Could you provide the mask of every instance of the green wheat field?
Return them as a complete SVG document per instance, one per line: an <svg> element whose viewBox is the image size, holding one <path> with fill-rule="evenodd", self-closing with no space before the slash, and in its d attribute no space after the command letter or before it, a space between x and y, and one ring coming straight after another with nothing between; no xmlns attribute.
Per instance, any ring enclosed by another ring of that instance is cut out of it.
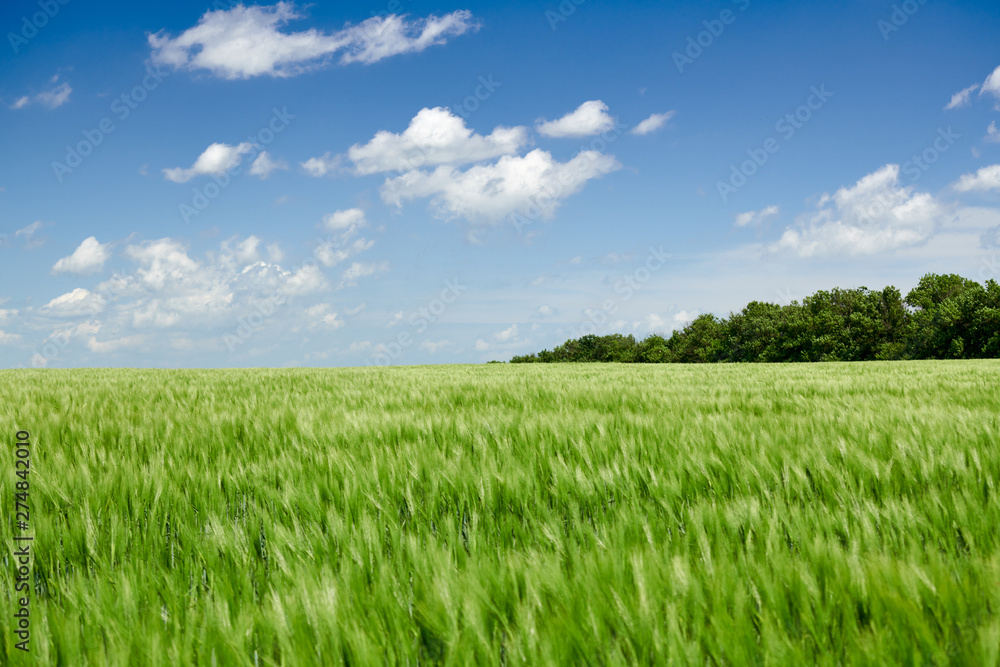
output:
<svg viewBox="0 0 1000 667"><path fill-rule="evenodd" d="M152 371L146 370L0 371L0 424L5 430L0 489L5 528L0 663L60 665L613 665L624 664L733 665L997 665L1000 660L1000 361L782 365L505 365L299 370ZM30 533L34 534L30 654L15 649L15 432L31 432Z"/></svg>

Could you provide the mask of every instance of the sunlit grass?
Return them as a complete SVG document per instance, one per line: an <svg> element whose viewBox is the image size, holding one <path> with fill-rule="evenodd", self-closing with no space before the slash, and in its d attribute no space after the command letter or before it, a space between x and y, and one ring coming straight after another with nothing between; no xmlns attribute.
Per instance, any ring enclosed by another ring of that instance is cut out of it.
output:
<svg viewBox="0 0 1000 667"><path fill-rule="evenodd" d="M31 662L71 665L466 664L997 664L1000 641L1000 514L996 486L1000 470L1000 362L917 362L756 366L506 365L324 370L173 371L112 370L0 372L0 421L6 428L0 502L13 543L13 433L22 428L32 433L31 516L35 554ZM0 613L9 620L15 611L13 547L7 546ZM24 660L9 629L0 643L0 663Z"/></svg>

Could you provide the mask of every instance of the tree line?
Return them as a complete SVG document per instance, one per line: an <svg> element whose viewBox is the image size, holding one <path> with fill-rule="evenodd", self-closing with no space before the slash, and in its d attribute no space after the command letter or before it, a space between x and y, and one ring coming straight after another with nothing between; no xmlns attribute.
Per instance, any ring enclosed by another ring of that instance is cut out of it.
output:
<svg viewBox="0 0 1000 667"><path fill-rule="evenodd" d="M667 337L655 333L638 342L633 335L585 335L548 350L514 357L510 363L593 362L656 363L865 361L874 360L1000 358L1000 286L994 279L981 284L954 274L945 275L927 274L904 299L894 286L876 292L865 287L822 291L785 306L755 301L724 319L705 313Z"/></svg>

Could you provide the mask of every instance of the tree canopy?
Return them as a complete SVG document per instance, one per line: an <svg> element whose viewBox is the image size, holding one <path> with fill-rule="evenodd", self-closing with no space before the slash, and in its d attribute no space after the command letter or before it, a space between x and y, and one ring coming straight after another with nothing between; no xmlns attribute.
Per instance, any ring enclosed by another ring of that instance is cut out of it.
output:
<svg viewBox="0 0 1000 667"><path fill-rule="evenodd" d="M855 361L919 359L1000 358L1000 287L994 279L981 284L954 274L946 275L927 274L905 298L894 286L876 292L865 287L822 291L785 306L755 301L723 320L705 313L667 337L656 333L638 342L632 335L586 335L545 351L514 357L510 363L589 362L660 363Z"/></svg>

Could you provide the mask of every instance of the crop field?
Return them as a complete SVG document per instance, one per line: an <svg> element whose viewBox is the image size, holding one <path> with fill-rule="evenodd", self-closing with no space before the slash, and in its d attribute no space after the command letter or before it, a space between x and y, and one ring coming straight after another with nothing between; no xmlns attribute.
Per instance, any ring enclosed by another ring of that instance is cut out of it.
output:
<svg viewBox="0 0 1000 667"><path fill-rule="evenodd" d="M149 370L0 371L0 419L5 443L0 485L4 522L1 664L95 665L754 664L769 665L998 664L1000 653L1000 362L964 361L788 365L504 365L308 370L153 371ZM15 577L15 432L30 431L31 654L14 649Z"/></svg>

